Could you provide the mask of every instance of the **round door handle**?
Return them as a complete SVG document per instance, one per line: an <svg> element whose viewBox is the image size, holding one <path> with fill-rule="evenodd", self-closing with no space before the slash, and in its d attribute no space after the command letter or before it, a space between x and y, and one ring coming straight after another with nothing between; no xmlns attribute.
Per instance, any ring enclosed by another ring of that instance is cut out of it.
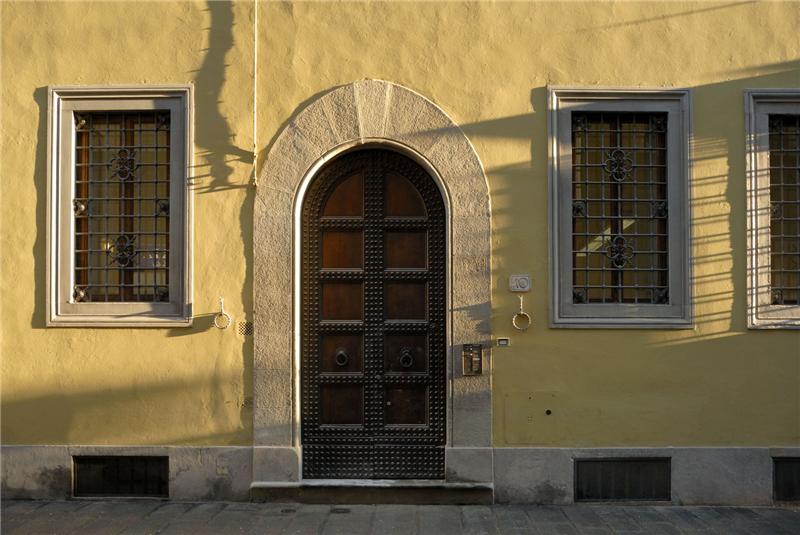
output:
<svg viewBox="0 0 800 535"><path fill-rule="evenodd" d="M343 367L347 365L349 361L349 356L344 348L337 348L335 356L335 362L338 366Z"/></svg>

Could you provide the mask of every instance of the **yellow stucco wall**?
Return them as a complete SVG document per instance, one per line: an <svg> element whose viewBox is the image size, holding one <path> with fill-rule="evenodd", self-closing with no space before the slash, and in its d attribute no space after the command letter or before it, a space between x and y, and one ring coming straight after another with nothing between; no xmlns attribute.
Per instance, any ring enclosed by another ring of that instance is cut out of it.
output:
<svg viewBox="0 0 800 535"><path fill-rule="evenodd" d="M258 8L258 144L260 162L280 127L310 99L334 86L363 78L382 78L416 89L447 111L472 140L487 172L493 205L493 333L512 336L512 347L493 351L494 444L499 446L800 445L800 333L746 330L744 137L743 90L748 87L800 87L800 8L792 3L517 3L261 3ZM252 317L252 189L247 184L252 171L253 3L2 3L2 284L2 438L4 443L145 444L249 444L252 440L252 343L233 332L210 327L219 295L238 321ZM44 329L44 306L47 84L187 83L196 83L195 325L189 329ZM695 326L693 330L556 330L547 328L547 194L545 89L547 85L685 87L693 88L693 201ZM535 323L525 334L513 334L509 321L517 299L506 290L508 274L531 272L535 290L525 299ZM539 416L546 405L555 412L548 420Z"/></svg>
<svg viewBox="0 0 800 535"><path fill-rule="evenodd" d="M3 307L2 434L4 443L147 444L251 444L252 412L245 400L252 395L252 342L237 336L234 329L219 331L210 325L220 295L236 321L253 310L250 282L253 190L248 187L252 161L252 33L246 30L253 6L191 3L2 3L2 105L3 121L2 186L2 303ZM195 260L194 326L189 329L127 329L45 328L45 233L47 86L71 84L151 84L195 82Z"/></svg>

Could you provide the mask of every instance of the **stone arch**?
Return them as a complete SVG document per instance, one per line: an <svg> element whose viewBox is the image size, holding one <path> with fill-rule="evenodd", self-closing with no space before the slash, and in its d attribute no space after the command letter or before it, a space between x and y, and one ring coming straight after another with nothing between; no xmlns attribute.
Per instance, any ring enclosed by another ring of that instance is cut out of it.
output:
<svg viewBox="0 0 800 535"><path fill-rule="evenodd" d="M286 125L270 149L259 177L254 216L254 432L253 475L255 483L295 481L299 479L299 456L296 340L297 330L295 271L297 224L297 206L301 206L305 188L323 163L349 150L370 145L382 145L404 153L421 163L439 183L448 209L449 245L449 417L446 466L449 481L491 481L491 393L490 389L491 239L490 204L488 186L481 162L465 134L437 105L410 89L386 81L364 80L334 88L307 105ZM463 376L461 372L461 345L469 343L483 343L483 376Z"/></svg>

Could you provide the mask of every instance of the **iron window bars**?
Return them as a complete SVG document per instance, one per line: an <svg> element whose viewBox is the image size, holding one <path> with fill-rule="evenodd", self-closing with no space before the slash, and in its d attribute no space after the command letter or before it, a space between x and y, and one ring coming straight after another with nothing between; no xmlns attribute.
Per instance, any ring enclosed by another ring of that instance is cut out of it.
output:
<svg viewBox="0 0 800 535"><path fill-rule="evenodd" d="M770 231L771 304L776 305L800 305L800 115L772 114L769 119Z"/></svg>
<svg viewBox="0 0 800 535"><path fill-rule="evenodd" d="M668 279L667 220L668 214L666 148L667 120L665 113L600 113L572 113L572 271L574 304L605 303L668 303Z"/></svg>
<svg viewBox="0 0 800 535"><path fill-rule="evenodd" d="M133 301L162 302L169 300L169 244L170 191L170 114L169 110L118 112L88 112L75 114L75 188L73 204L75 222L74 249L75 253L73 298L77 302L129 302Z"/></svg>

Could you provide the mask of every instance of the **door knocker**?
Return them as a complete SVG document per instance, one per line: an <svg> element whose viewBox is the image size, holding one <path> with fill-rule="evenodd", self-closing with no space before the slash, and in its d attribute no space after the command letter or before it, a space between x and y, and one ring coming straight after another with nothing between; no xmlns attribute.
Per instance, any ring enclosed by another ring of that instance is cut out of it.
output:
<svg viewBox="0 0 800 535"><path fill-rule="evenodd" d="M413 366L414 360L412 354L411 355L412 349L409 347L402 347L401 350L401 355L399 360L402 367L405 368L409 368Z"/></svg>
<svg viewBox="0 0 800 535"><path fill-rule="evenodd" d="M347 365L349 361L349 356L345 348L340 347L336 349L335 362L339 367L343 367Z"/></svg>
<svg viewBox="0 0 800 535"><path fill-rule="evenodd" d="M528 329L532 323L532 320L530 315L524 311L523 306L523 296L519 294L519 302L520 300L519 310L512 318L512 325L518 330L524 331Z"/></svg>

